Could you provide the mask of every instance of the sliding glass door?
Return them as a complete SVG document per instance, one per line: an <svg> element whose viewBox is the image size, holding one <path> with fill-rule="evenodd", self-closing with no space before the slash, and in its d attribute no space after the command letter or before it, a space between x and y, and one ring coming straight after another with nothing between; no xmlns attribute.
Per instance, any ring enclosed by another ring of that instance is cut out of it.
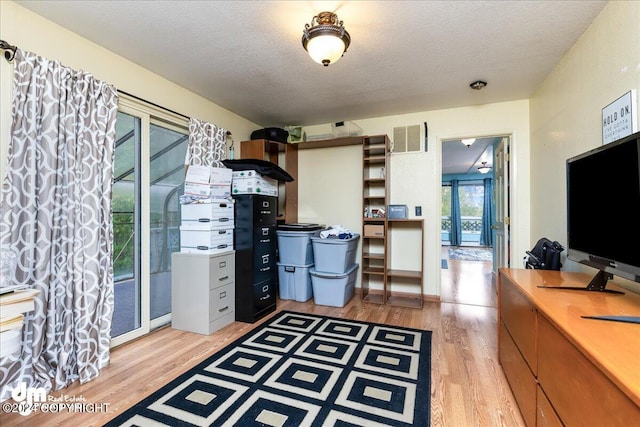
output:
<svg viewBox="0 0 640 427"><path fill-rule="evenodd" d="M184 180L184 162L188 141L187 131L184 123L172 123L167 120L161 120L143 109L132 108L126 105L120 105L118 117L114 169L113 213L114 229L114 285L115 303L112 333L112 347L145 334L154 328L170 322L171 310L171 253L180 250L179 233L180 215L178 198L182 191Z"/></svg>

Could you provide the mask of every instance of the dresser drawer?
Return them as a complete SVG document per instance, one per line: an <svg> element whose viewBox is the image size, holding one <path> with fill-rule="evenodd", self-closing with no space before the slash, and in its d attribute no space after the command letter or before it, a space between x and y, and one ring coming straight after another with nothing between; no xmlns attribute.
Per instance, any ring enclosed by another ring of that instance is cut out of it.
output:
<svg viewBox="0 0 640 427"><path fill-rule="evenodd" d="M556 410L559 417L566 426L605 426L610 427L619 426L624 427L637 425L640 420L640 408L610 380L546 319L541 315L539 321L538 378L540 385Z"/></svg>
<svg viewBox="0 0 640 427"><path fill-rule="evenodd" d="M235 283L231 283L226 285L210 290L209 303L209 320L211 321L217 318L225 315L234 310L235 300Z"/></svg>
<svg viewBox="0 0 640 427"><path fill-rule="evenodd" d="M537 375L536 339L537 325L537 311L531 303L520 290L506 278L502 277L500 288L500 318L534 375Z"/></svg>
<svg viewBox="0 0 640 427"><path fill-rule="evenodd" d="M536 427L563 427L562 423L551 404L542 390L538 385L537 392L537 408Z"/></svg>
<svg viewBox="0 0 640 427"><path fill-rule="evenodd" d="M536 422L536 393L537 383L527 364L516 346L509 333L501 322L500 326L499 359L506 377L527 427L534 427Z"/></svg>
<svg viewBox="0 0 640 427"><path fill-rule="evenodd" d="M226 284L233 283L235 271L235 253L231 253L215 257L211 257L210 262L210 270L211 274L209 288L213 289Z"/></svg>

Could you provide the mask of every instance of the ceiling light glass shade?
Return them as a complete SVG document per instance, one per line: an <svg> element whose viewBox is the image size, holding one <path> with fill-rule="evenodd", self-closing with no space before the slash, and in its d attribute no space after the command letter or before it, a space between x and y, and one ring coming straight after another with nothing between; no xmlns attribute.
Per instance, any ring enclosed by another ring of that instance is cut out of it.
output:
<svg viewBox="0 0 640 427"><path fill-rule="evenodd" d="M302 45L314 61L325 66L334 63L340 59L349 46L350 42L350 35L345 29L342 21L338 21L337 15L331 12L322 12L313 18L310 24L305 24L302 39Z"/></svg>
<svg viewBox="0 0 640 427"><path fill-rule="evenodd" d="M476 140L476 138L468 138L466 139L462 139L461 142L468 147L470 147Z"/></svg>
<svg viewBox="0 0 640 427"><path fill-rule="evenodd" d="M477 168L479 172L484 174L488 173L491 169L491 167L486 165L487 162L482 162L482 166L481 166Z"/></svg>
<svg viewBox="0 0 640 427"><path fill-rule="evenodd" d="M307 50L310 56L315 62L327 66L331 63L334 63L341 58L345 50L344 42L340 39L332 35L321 35L310 39L307 45Z"/></svg>

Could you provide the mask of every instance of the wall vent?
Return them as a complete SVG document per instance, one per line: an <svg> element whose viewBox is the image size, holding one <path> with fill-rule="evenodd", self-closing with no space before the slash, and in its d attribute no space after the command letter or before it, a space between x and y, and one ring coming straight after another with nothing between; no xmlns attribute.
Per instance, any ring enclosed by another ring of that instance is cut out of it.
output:
<svg viewBox="0 0 640 427"><path fill-rule="evenodd" d="M393 146L392 153L413 152L421 152L420 136L421 137L420 125L413 125L409 126L393 127Z"/></svg>

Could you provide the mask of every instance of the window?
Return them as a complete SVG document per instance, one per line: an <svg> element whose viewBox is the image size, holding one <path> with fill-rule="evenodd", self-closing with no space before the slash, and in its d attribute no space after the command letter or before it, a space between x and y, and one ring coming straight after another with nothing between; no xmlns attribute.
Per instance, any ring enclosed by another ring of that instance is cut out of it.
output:
<svg viewBox="0 0 640 427"><path fill-rule="evenodd" d="M479 244L482 230L484 192L484 185L476 181L468 181L466 182L460 182L458 193L462 231L462 245L475 245ZM441 238L442 244L450 244L449 237L452 225L451 214L451 185L447 183L442 185L442 203Z"/></svg>
<svg viewBox="0 0 640 427"><path fill-rule="evenodd" d="M153 328L170 322L171 300L171 253L179 250L179 234L180 214L178 198L182 192L184 180L184 161L188 143L188 125L185 119L121 97L117 122L114 167L113 208L114 236L114 285L115 305L113 318L112 345L116 345L149 332Z"/></svg>

